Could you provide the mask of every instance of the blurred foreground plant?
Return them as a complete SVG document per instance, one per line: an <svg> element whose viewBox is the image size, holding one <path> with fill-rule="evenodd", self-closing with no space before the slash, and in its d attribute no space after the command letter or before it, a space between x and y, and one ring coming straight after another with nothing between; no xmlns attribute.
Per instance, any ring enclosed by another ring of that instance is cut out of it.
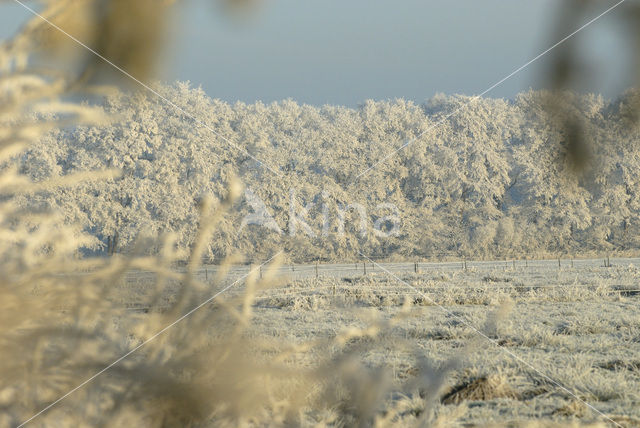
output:
<svg viewBox="0 0 640 428"><path fill-rule="evenodd" d="M158 256L114 256L103 259L76 259L75 253L83 238L72 238L73 229L58 226L55 217L43 215L33 228L3 211L2 234L13 234L13 240L2 240L0 269L7 274L0 281L0 353L4 356L0 368L0 404L3 416L0 422L13 427L27 420L38 426L192 426L197 425L236 426L240 424L305 424L313 422L350 426L389 425L401 420L404 399L382 412L393 391L400 391L408 397L420 390L426 400L415 422L422 424L437 418L433 410L447 373L453 366L436 369L416 353L419 377L395 385L386 367L368 368L360 361L362 355L379 343L376 339L408 314L408 308L390 321L371 321L366 328L350 328L331 338L312 340L292 347L271 337L256 337L251 331L253 301L258 291L272 282L279 261L277 257L258 281L256 268L246 278L244 291L228 299L213 292L226 290L235 284L221 285L234 258L223 261L212 284L203 284L195 277L206 241L222 213L230 207L238 191L233 185L228 198L215 208L212 199L203 199L199 232L186 269L177 272L170 267L178 258L171 236L164 239ZM117 286L125 273L139 269L155 273L154 287L146 293ZM135 312L126 307L133 301L149 311ZM149 245L149 240L140 239L139 246Z"/></svg>
<svg viewBox="0 0 640 428"><path fill-rule="evenodd" d="M562 160L571 172L581 174L593 164L593 138L590 119L579 112L568 93L575 86L590 79L593 71L589 67L589 63L579 48L579 38L574 38L565 42L555 53L546 74L549 92L545 102L549 125L559 131L559 141L566 155ZM635 76L636 84L640 83L640 4L634 2L609 4L617 9L616 31L627 34L630 41L631 74ZM593 9L593 4L600 8L602 3L591 0L565 0L560 6L554 38L561 41L568 29L578 28L583 20ZM640 123L640 93L636 90L629 90L620 96L620 103L625 105L621 113L624 120L623 128L636 128Z"/></svg>
<svg viewBox="0 0 640 428"><path fill-rule="evenodd" d="M343 335L291 347L269 338L261 341L250 337L253 299L258 290L271 282L279 259L273 261L260 281L253 270L246 278L244 293L224 300L219 294L235 284L221 288L234 256L223 261L212 284L204 284L197 279L197 269L214 227L239 194L239 185L231 181L226 199L218 204L210 198L202 198L199 230L184 270L172 269L179 258L171 235L163 237L157 255L145 255L144 249L156 245L156 239L140 237L131 254L106 258L81 257L82 249L97 243L76 225L69 225L48 207L27 211L14 202L17 197L27 198L42 190L62 186L71 188L84 180L113 179L120 173L112 170L70 175L35 183L20 174L14 160L28 145L56 127L103 123L110 119L98 108L75 102L73 96L82 93L105 93L105 89L90 84L104 81L105 64L68 37L73 36L139 80L149 77L160 42L166 12L160 1L54 0L45 2L41 15L58 29L38 17L29 22L18 35L0 47L0 293L0 426L15 426L26 423L42 426L164 426L313 423L345 425L383 425L396 422L401 409L380 413L393 388L384 369L368 369L358 360L363 346L348 347L354 340L373 339L393 323L373 322L368 328L347 330ZM138 270L154 272L153 290L145 293L120 286L126 273ZM313 369L296 365L296 357L322 345L332 348ZM426 372L432 404L443 381L442 371ZM126 305L134 300L149 312L130 311ZM417 422L423 423L436 417L426 411ZM413 380L402 387L417 390L419 385ZM317 415L324 409L329 416Z"/></svg>

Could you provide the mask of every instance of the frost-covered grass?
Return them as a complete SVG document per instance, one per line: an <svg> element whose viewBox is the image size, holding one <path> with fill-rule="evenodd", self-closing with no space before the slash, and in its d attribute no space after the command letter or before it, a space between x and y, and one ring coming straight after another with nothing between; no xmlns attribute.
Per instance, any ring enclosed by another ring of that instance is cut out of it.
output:
<svg viewBox="0 0 640 428"><path fill-rule="evenodd" d="M272 362L274 357L296 372L296 381L305 385L297 408L302 426L348 426L357 423L399 426L419 426L426 421L439 426L615 426L612 421L624 426L640 426L640 259L613 259L609 268L600 259L567 261L527 261L467 262L467 269L460 263L419 263L417 271L414 263L368 264L365 276L363 264L319 265L311 264L279 267L280 283L257 293L252 304L253 326L242 334L258 361ZM172 302L171 285L165 291L164 300L151 307L140 307L137 303L150 283L150 275L137 272L120 283L122 303L144 317L161 311ZM282 416L272 408L259 421L278 426ZM197 275L204 282L216 275L216 266L204 266ZM249 266L230 267L228 282L248 272ZM210 330L211 338L222 343L229 329L216 327ZM228 297L244 295L242 285L229 290ZM369 417L362 419L360 413L370 405ZM610 420L588 408L587 402ZM339 380L341 385L334 391L332 387Z"/></svg>
<svg viewBox="0 0 640 428"><path fill-rule="evenodd" d="M514 423L519 426L529 422L545 425L577 423L584 424L605 420L579 400L583 400L623 426L639 426L640 419L640 290L640 270L633 260L612 260L612 268L601 267L596 260L568 263L558 270L557 262L530 262L528 267L497 262L464 269L450 265L430 265L418 273L402 271L402 265L382 265L364 275L362 271L346 277L347 264L340 266L331 273L331 267L319 267L325 274L315 278L315 266L306 277L290 278L277 288L263 291L257 296L254 307L257 329L251 333L257 338L275 337L296 343L334 337L346 328L367 326L367 320L392 317L400 312L406 299L412 303L411 315L380 335L373 349L364 348L359 358L369 366L388 368L392 381L400 383L424 374L425 363L435 370L451 365L443 387L438 390L439 402L431 411L448 416L448 423L489 425ZM419 390L414 394L387 397L387 405L404 408L394 421L402 425L415 419L425 404ZM331 348L321 348L304 355L304 363L312 366L332 352ZM398 279L381 270L386 266L394 268ZM517 356L535 368L525 366L510 354ZM407 342L420 352L407 352ZM551 382L547 376L565 387L570 393ZM488 335L497 345L482 337L479 332ZM305 267L294 267L302 277Z"/></svg>
<svg viewBox="0 0 640 428"><path fill-rule="evenodd" d="M640 425L640 301L637 260L611 260L613 267L600 266L598 260L566 262L559 269L553 261L467 263L466 271L461 264L381 264L364 272L364 265L318 266L318 278L315 265L263 268L264 279L279 277L269 288L261 288L259 268L255 268L247 283L242 282L150 344L39 417L35 426L116 423L126 420L145 426L165 426L174 422L189 426L610 426ZM109 284L110 293L78 305L69 299L82 290L66 285L56 306L47 306L40 288L25 296L13 316L30 322L35 304L43 304L36 319L44 325L33 327L38 339L33 343L20 332L3 331L10 357L2 367L6 373L21 373L10 368L23 365L27 376L17 376L0 394L8 425L18 424L207 298L248 273L249 266L221 267L205 266L194 271L157 267L155 275L141 270L121 276L124 260L116 258L96 273L56 275L49 280L61 285L94 280L103 285L105 276L119 280ZM129 269L154 269L145 258L128 260ZM56 328L58 317L67 321ZM16 398L33 396L32 402Z"/></svg>

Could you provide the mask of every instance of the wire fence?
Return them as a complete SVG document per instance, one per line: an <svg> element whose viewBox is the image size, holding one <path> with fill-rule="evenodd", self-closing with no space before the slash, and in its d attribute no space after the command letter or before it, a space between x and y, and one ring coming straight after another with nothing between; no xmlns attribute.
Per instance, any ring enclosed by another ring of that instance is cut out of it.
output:
<svg viewBox="0 0 640 428"><path fill-rule="evenodd" d="M384 283L381 278L393 279L391 274L417 279L415 286L425 293L442 293L448 290L459 292L513 291L524 292L558 289L577 289L595 291L600 288L607 294L631 297L640 295L640 285L633 281L603 286L602 282L577 281L578 275L592 273L599 279L613 268L638 269L640 275L640 258L603 258L586 259L524 260L487 261L431 262L376 263L368 262L332 264L294 264L280 266L275 272L276 277L288 285L260 290L257 295L257 299L274 298L291 298L325 294L336 296L351 294L355 291L374 291L378 295L399 295L404 287L395 283ZM234 281L246 275L254 267L250 265L236 265L229 269L225 281ZM202 266L197 273L198 279L206 283L211 282L219 270L218 266ZM565 278L565 282L557 284L545 284L536 282L547 278L555 272L577 274L574 278ZM134 272L128 277L132 285L139 281L150 280L156 275L152 272ZM127 309L146 311L150 308L132 302L127 305ZM454 274L466 281L457 283L439 275ZM266 268L257 270L256 274L262 276L267 272ZM234 291L230 295L241 292L241 287ZM299 280L312 280L301 284ZM328 279L330 284L322 283ZM503 276L496 276L501 273L507 274ZM162 306L153 308L161 310Z"/></svg>
<svg viewBox="0 0 640 428"><path fill-rule="evenodd" d="M454 271L503 270L526 269L533 270L538 269L547 270L555 268L559 269L580 268L608 268L618 266L631 266L640 268L640 258L617 258L604 257L600 258L580 259L558 259L518 260L514 259L483 261L477 261L465 260L441 262L379 262L365 261L350 263L328 263L289 264L281 266L277 269L277 274L286 278L297 279L315 277L356 277L377 272L406 273L421 273L431 271ZM210 276L215 275L219 268L214 265L205 265L198 272L200 279L208 280ZM230 275L244 275L251 269L253 265L241 265L230 268Z"/></svg>

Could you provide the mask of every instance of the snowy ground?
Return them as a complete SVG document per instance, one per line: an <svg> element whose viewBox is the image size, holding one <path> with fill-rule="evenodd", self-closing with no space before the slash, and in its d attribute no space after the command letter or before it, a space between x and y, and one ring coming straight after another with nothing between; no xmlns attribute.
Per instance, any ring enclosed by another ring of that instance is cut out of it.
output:
<svg viewBox="0 0 640 428"><path fill-rule="evenodd" d="M386 367L398 383L418 375L426 363L436 371L453 364L446 374L446 385L438 391L437 413L452 414L450 423L492 425L498 422L519 424L527 420L554 420L563 424L573 419L581 423L601 421L613 426L640 426L640 259L610 259L610 268L604 259L586 260L559 260L471 262L439 263L366 263L350 264L284 266L280 268L281 280L276 288L259 292L254 305L256 330L251 333L259 337L275 337L296 343L336 335L347 327L367 325L374 318L390 319L398 314L407 298L413 305L412 314L381 335L377 343L360 356L370 367ZM423 399L405 396L401 398L415 408L398 421L401 425L420 413ZM228 282L248 272L247 265L232 269ZM217 268L208 265L200 273L201 279L211 279ZM474 382L488 383L480 393L472 393ZM229 292L242 293L241 282ZM131 282L139 282L144 275L139 273Z"/></svg>

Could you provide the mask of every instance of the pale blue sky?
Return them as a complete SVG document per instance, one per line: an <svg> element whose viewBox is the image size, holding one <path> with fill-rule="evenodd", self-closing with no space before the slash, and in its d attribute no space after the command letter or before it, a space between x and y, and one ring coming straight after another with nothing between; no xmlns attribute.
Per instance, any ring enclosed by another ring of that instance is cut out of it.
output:
<svg viewBox="0 0 640 428"><path fill-rule="evenodd" d="M421 102L438 92L473 95L482 91L557 41L558 34L553 32L558 0L325 0L264 0L258 10L246 19L232 19L210 0L180 0L172 30L172 45L164 59L163 76L165 80L189 80L195 85L201 85L210 96L228 101L267 102L289 98L301 102L319 105L327 103L354 106L367 99L405 98ZM597 92L611 98L632 82L619 70L626 60L623 35L614 29L621 12L614 12L584 31L579 38L591 69L598 77L582 87L583 91ZM545 86L542 73L549 59L543 59L488 94L492 96L512 98L518 91ZM18 5L4 2L0 6L0 37L10 35L27 16ZM595 16L614 2L601 0L590 16ZM567 28L563 35L572 32L575 28Z"/></svg>

